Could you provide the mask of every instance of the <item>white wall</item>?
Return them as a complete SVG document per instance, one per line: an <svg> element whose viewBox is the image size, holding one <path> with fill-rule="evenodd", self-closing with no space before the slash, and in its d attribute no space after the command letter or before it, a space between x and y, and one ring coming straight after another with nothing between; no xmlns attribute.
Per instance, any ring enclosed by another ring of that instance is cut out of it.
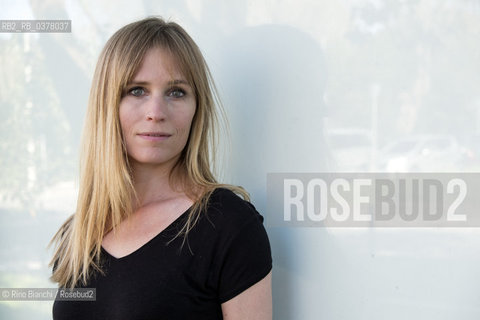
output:
<svg viewBox="0 0 480 320"><path fill-rule="evenodd" d="M480 167L480 78L480 0L436 1L427 0L283 1L110 1L12 1L0 0L0 19L72 19L72 34L0 34L0 279L0 287L49 287L47 263L51 253L44 248L60 223L74 210L77 175L77 150L90 82L98 55L107 38L122 25L148 15L160 15L182 24L201 47L214 75L230 120L231 138L225 173L226 181L244 186L252 195L254 203L260 212L266 211L266 174L272 172L396 171L477 172ZM476 289L480 282L480 234L476 228L446 229L363 229L268 227L274 261L274 319L478 319L480 315L480 293ZM0 317L10 319L50 319L51 302L0 303ZM395 155L384 151L383 147L400 141L411 136L413 147ZM434 138L443 141L438 149L427 146Z"/></svg>

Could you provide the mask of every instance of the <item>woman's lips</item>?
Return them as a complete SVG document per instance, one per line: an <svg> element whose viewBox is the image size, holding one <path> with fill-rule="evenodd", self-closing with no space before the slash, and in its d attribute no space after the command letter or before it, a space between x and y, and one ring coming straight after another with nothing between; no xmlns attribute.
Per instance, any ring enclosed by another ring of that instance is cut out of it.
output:
<svg viewBox="0 0 480 320"><path fill-rule="evenodd" d="M171 134L160 132L141 132L143 133L139 133L138 136L143 139L153 141L161 141L165 140L171 136Z"/></svg>

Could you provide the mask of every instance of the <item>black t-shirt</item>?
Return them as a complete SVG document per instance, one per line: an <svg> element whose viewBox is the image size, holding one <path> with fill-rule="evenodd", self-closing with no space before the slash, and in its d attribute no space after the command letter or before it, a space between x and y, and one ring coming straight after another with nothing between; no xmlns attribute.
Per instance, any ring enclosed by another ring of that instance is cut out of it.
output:
<svg viewBox="0 0 480 320"><path fill-rule="evenodd" d="M173 238L186 220L189 211L184 213L165 229L140 248L127 256L117 259L102 248L101 261L105 276L95 272L84 288L96 288L96 301L55 301L53 307L53 319L116 319L141 320L152 319L222 319L221 304L231 299L265 277L272 268L271 252L268 238L262 223L264 219L249 202L243 200L228 189L216 189L211 197L207 211L201 213L201 217L195 226L188 234L187 241L182 248L183 237L178 237L167 246L168 241Z"/></svg>

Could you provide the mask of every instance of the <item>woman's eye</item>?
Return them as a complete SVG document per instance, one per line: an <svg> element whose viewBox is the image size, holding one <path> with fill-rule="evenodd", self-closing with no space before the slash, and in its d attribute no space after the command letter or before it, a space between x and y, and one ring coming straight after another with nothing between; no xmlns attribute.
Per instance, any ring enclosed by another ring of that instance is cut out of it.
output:
<svg viewBox="0 0 480 320"><path fill-rule="evenodd" d="M130 94L137 97L141 96L145 94L145 90L143 88L139 87L135 87L129 90L129 94Z"/></svg>
<svg viewBox="0 0 480 320"><path fill-rule="evenodd" d="M185 96L186 92L184 90L177 88L173 88L175 89L171 89L168 93L168 96L175 98L181 98L181 97Z"/></svg>

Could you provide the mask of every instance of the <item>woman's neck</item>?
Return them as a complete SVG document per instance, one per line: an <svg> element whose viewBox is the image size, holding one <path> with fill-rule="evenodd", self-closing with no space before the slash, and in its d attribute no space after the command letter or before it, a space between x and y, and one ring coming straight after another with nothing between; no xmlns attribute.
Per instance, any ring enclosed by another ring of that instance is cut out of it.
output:
<svg viewBox="0 0 480 320"><path fill-rule="evenodd" d="M132 168L134 186L137 197L137 201L136 206L134 203L134 209L143 207L152 203L169 199L186 194L182 191L177 189L182 175L176 170L175 170L173 165L167 166L154 166L134 164ZM173 186L172 183L176 183Z"/></svg>

